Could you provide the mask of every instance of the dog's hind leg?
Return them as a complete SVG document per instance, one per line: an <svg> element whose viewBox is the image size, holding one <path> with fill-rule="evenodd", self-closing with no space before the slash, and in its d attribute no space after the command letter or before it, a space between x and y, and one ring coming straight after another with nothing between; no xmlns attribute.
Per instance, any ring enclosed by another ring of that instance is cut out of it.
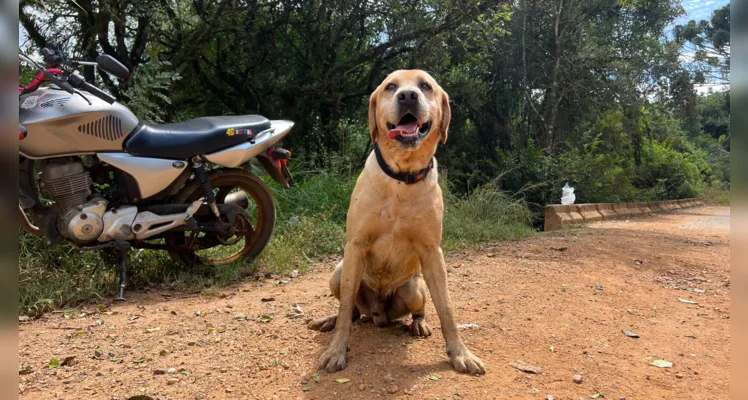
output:
<svg viewBox="0 0 748 400"><path fill-rule="evenodd" d="M426 284L421 276L415 276L407 283L397 289L393 295L392 304L388 312L388 319L392 321L408 314L412 315L413 320L409 328L411 336L419 336L426 337L431 335L431 330L425 320L426 289Z"/></svg>

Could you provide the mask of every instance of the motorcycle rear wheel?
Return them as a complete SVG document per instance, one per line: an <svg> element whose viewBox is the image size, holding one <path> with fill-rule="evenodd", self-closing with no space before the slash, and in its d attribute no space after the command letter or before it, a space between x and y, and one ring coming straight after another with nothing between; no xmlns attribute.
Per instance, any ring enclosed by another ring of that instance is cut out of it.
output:
<svg viewBox="0 0 748 400"><path fill-rule="evenodd" d="M273 232L276 220L276 210L272 195L267 186L262 180L253 174L243 169L220 169L207 173L216 194L216 203L222 205L227 195L237 190L241 190L247 194L249 205L247 209L249 220L241 216L237 216L236 226L241 227L240 232L229 238L219 238L214 235L201 234L200 240L217 242L215 246L198 251L192 249L188 250L169 250L170 257L176 262L182 263L189 267L201 265L220 265L232 263L242 259L250 262L260 255L269 242ZM180 190L171 203L180 204L190 203L203 197L198 181L193 181ZM195 232L179 232L166 236L166 244L173 247L182 246L195 240ZM218 259L210 259L211 255L218 255ZM213 215L201 218L214 218ZM227 252L232 255L223 256Z"/></svg>

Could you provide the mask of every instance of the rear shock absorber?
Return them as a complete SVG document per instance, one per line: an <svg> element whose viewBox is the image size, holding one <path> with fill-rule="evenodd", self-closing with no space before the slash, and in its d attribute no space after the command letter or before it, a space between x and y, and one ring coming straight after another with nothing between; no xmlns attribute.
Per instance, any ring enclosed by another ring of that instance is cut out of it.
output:
<svg viewBox="0 0 748 400"><path fill-rule="evenodd" d="M204 197L214 215L218 218L220 218L220 214L217 207L215 195L210 181L205 170L202 160L198 157L193 157L192 162L193 170L198 181Z"/></svg>

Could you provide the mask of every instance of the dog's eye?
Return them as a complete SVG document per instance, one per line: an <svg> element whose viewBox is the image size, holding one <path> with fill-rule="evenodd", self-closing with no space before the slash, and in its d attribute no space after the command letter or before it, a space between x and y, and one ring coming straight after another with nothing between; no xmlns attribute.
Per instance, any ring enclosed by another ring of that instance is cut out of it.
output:
<svg viewBox="0 0 748 400"><path fill-rule="evenodd" d="M426 83L422 83L421 85L421 89L425 91L427 91L431 90L431 86L430 85Z"/></svg>
<svg viewBox="0 0 748 400"><path fill-rule="evenodd" d="M390 84L386 86L386 90L389 91L394 91L396 89L396 85L394 84Z"/></svg>

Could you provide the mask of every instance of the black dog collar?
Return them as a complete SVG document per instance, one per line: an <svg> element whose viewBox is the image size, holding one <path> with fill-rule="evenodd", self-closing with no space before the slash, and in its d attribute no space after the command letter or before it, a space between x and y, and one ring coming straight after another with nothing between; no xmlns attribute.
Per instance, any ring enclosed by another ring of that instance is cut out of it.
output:
<svg viewBox="0 0 748 400"><path fill-rule="evenodd" d="M409 184L413 184L421 181L425 179L432 168L434 163L434 158L432 157L427 167L421 170L413 172L395 172L388 166L381 153L377 143L375 141L374 146L374 151L378 164L385 174L394 179Z"/></svg>

